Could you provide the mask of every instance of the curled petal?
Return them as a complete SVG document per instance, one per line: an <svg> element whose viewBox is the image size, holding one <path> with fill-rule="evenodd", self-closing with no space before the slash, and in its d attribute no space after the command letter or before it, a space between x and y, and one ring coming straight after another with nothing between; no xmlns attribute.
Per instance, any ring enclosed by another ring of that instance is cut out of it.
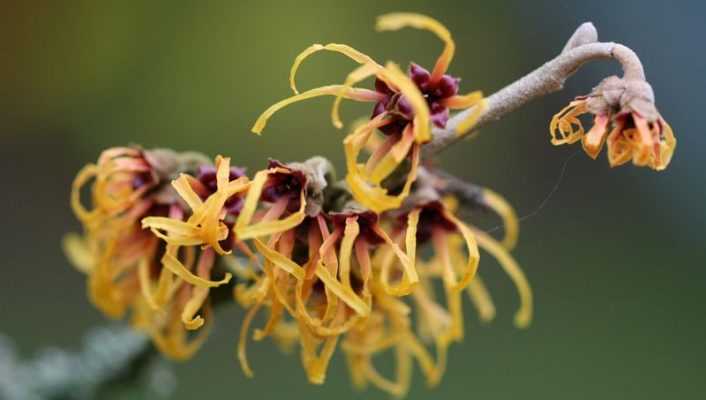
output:
<svg viewBox="0 0 706 400"><path fill-rule="evenodd" d="M531 322L533 310L533 305L532 292L528 282L524 274L519 266L510 254L494 239L482 231L476 229L474 232L479 245L493 256L508 275L516 286L520 297L520 307L515 316L514 321L516 326L520 328L526 328Z"/></svg>
<svg viewBox="0 0 706 400"><path fill-rule="evenodd" d="M361 52L349 46L341 44L331 43L326 45L316 44L309 47L297 55L290 71L289 81L291 89L296 94L300 94L296 86L296 74L302 62L307 58L313 54L322 51L329 51L341 53L360 64L378 65L372 58ZM382 68L379 64L377 68Z"/></svg>
<svg viewBox="0 0 706 400"><path fill-rule="evenodd" d="M146 217L141 220L142 228L145 229L149 228L151 230L159 237L168 242L173 242L185 240L189 240L189 245L198 245L203 243L203 239L199 238L198 228L191 223L188 222L166 217ZM162 233L163 230L166 234Z"/></svg>
<svg viewBox="0 0 706 400"><path fill-rule="evenodd" d="M305 325L300 322L300 339L302 347L302 359L307 376L310 382L314 384L323 384L325 379L327 367L334 352L338 341L338 336L327 337L323 341L319 354L317 356L317 339L308 329Z"/></svg>
<svg viewBox="0 0 706 400"><path fill-rule="evenodd" d="M304 280L297 282L296 294L297 308L296 316L308 326L316 335L323 336L335 336L340 335L348 331L360 321L361 317L357 315L350 318L342 324L336 324L332 323L328 325L324 325L322 321L327 318L318 318L312 317L308 311L306 306L303 292ZM335 311L329 311L328 307L346 307L345 303L338 302L336 296L327 294L327 313L331 314Z"/></svg>
<svg viewBox="0 0 706 400"><path fill-rule="evenodd" d="M203 202L193 189L188 176L182 175L171 184L192 209L192 214L187 221L182 221L177 218L167 217L147 217L142 219L142 228L148 228L157 236L169 244L177 246L193 246L206 244L213 248L217 253L222 255L230 253L221 247L220 242L228 237L228 228L222 221L224 216L223 211L226 201L233 196L248 189L250 184L245 176L229 182L230 164L230 159L219 156L216 159L216 172L217 190Z"/></svg>
<svg viewBox="0 0 706 400"><path fill-rule="evenodd" d="M365 175L360 171L364 166L348 172L346 177L346 181L355 199L366 207L378 213L391 209L398 208L409 194L412 185L416 178L419 161L420 146L415 144L412 148L412 158L409 172L401 192L397 195L389 195L387 190L378 185L372 185L365 179Z"/></svg>
<svg viewBox="0 0 706 400"><path fill-rule="evenodd" d="M151 309L156 311L160 308L155 300L154 292L152 288L152 284L149 276L150 272L150 260L144 257L140 262L138 266L138 277L140 285L142 296L147 304Z"/></svg>
<svg viewBox="0 0 706 400"><path fill-rule="evenodd" d="M582 138L584 134L584 129L581 122L577 117L588 112L587 103L585 99L579 99L572 102L558 113L554 115L550 123L549 129L551 136L551 143L555 145L570 144L574 143Z"/></svg>
<svg viewBox="0 0 706 400"><path fill-rule="evenodd" d="M94 252L91 249L91 245L88 240L75 233L65 235L62 241L62 245L64 252L67 256L72 264L81 272L87 274L94 268L95 262Z"/></svg>
<svg viewBox="0 0 706 400"><path fill-rule="evenodd" d="M483 281L479 275L476 275L474 279L471 282L467 289L468 294L471 301L477 310L481 321L486 322L492 321L495 317L496 311L492 298Z"/></svg>
<svg viewBox="0 0 706 400"><path fill-rule="evenodd" d="M375 137L373 134L375 130L388 124L390 120L386 118L386 114L382 113L363 124L355 128L352 133L347 136L343 141L346 159L346 164L348 171L353 171L357 169L358 157L361 151L371 139Z"/></svg>
<svg viewBox="0 0 706 400"><path fill-rule="evenodd" d="M407 219L407 226L405 234L405 252L403 252L395 242L378 226L375 227L375 232L382 237L388 247L382 250L388 252L382 256L380 279L380 283L387 294L398 296L403 296L411 293L414 288L419 281L419 277L417 271L415 263L416 257L416 235L418 222L421 209L415 209L408 214ZM402 266L404 273L399 284L395 285L390 284L390 270L394 262L393 253L397 260Z"/></svg>
<svg viewBox="0 0 706 400"><path fill-rule="evenodd" d="M187 204L191 209L192 211L202 208L203 202L193 189L191 184L189 175L181 174L178 178L172 181L172 186L180 196Z"/></svg>
<svg viewBox="0 0 706 400"><path fill-rule="evenodd" d="M335 276L330 272L326 268L320 261L316 267L315 274L324 284L326 288L330 290L357 313L363 316L370 314L370 305L364 301L347 285L343 284L337 280ZM289 258L256 239L255 244L259 252L266 258L275 265L293 276L298 280L304 279L304 269Z"/></svg>
<svg viewBox="0 0 706 400"><path fill-rule="evenodd" d="M364 317L370 314L371 306L363 300L352 290L350 288L343 285L327 270L323 264L319 263L316 269L316 275L325 285L329 289L359 315Z"/></svg>
<svg viewBox="0 0 706 400"><path fill-rule="evenodd" d="M651 166L654 169L658 171L664 170L669 164L672 158L677 142L670 125L664 120L660 118L658 121L661 129L658 145L657 156L654 162Z"/></svg>
<svg viewBox="0 0 706 400"><path fill-rule="evenodd" d="M96 215L96 211L88 211L82 204L80 198L81 194L80 192L82 187L91 179L95 177L98 171L98 167L93 164L88 164L81 169L72 183L71 200L71 205L73 210L76 215L82 222L86 223Z"/></svg>
<svg viewBox="0 0 706 400"><path fill-rule="evenodd" d="M254 318L261 307L264 299L264 295L262 298L258 299L256 303L248 310L242 323L237 348L237 357L240 363L243 373L249 378L253 378L254 373L249 364L247 357L247 343L249 328Z"/></svg>
<svg viewBox="0 0 706 400"><path fill-rule="evenodd" d="M358 222L357 221L357 217L348 217L345 222L345 227L343 237L340 245L339 268L339 278L344 286L352 291L350 279L351 261L354 243L360 231Z"/></svg>
<svg viewBox="0 0 706 400"><path fill-rule="evenodd" d="M484 188L483 191L483 203L503 219L503 223L505 234L501 243L507 250L513 250L517 242L519 227L519 222L516 214L512 206L501 196L490 189Z"/></svg>
<svg viewBox="0 0 706 400"><path fill-rule="evenodd" d="M408 126L400 139L390 147L389 151L379 160L370 173L369 178L371 183L378 185L385 179L391 175L394 171L407 156L414 142L413 130Z"/></svg>
<svg viewBox="0 0 706 400"><path fill-rule="evenodd" d="M433 83L438 82L447 70L449 65L453 58L455 50L455 44L448 29L439 22L434 19L424 15L413 13L390 13L378 17L376 29L380 31L393 31L408 27L430 31L442 40L445 45L443 52L439 57L432 72L430 80Z"/></svg>
<svg viewBox="0 0 706 400"><path fill-rule="evenodd" d="M476 241L477 235L467 226L463 222L459 220L451 213L443 208L442 213L445 218L453 222L463 238L467 253L467 259L464 265L462 276L460 280L452 285L452 289L455 291L459 291L468 286L473 279L477 270L480 257Z"/></svg>
<svg viewBox="0 0 706 400"><path fill-rule="evenodd" d="M203 306L209 294L209 287L193 287L191 290L191 296L184 306L181 315L182 321L187 329L192 330L200 328L204 323L204 317L195 315ZM213 249L206 249L202 251L197 268L197 272L198 276L204 279L208 279L215 260L215 254Z"/></svg>
<svg viewBox="0 0 706 400"><path fill-rule="evenodd" d="M195 286L202 287L216 287L229 283L233 275L229 273L225 274L224 278L218 281L214 281L195 275L184 266L175 256L178 250L178 247L172 245L168 245L162 260L163 266L185 281Z"/></svg>
<svg viewBox="0 0 706 400"><path fill-rule="evenodd" d="M330 96L340 96L349 99L364 102L371 102L378 101L381 95L374 91L366 89L346 87L345 85L329 85L312 89L297 95L290 97L272 105L260 115L250 130L259 135L264 129L270 117L275 113L291 104L301 101L317 97L329 95Z"/></svg>
<svg viewBox="0 0 706 400"><path fill-rule="evenodd" d="M335 99L331 111L331 117L333 125L339 129L343 127L343 124L340 115L340 105L343 99L343 93L349 88L371 76L375 75L382 67L376 63L367 63L358 67L347 76L343 84L344 88L341 89Z"/></svg>
<svg viewBox="0 0 706 400"><path fill-rule="evenodd" d="M441 104L446 107L453 109L460 109L472 107L479 104L484 98L482 91L475 91L464 95L455 95L441 100Z"/></svg>
<svg viewBox="0 0 706 400"><path fill-rule="evenodd" d="M622 130L625 125L625 120L621 118L616 120L613 128L606 139L608 160L611 167L615 167L629 162L632 157L632 144L627 138L635 133L635 129Z"/></svg>
<svg viewBox="0 0 706 400"><path fill-rule="evenodd" d="M182 313L182 321L187 329L192 330L196 330L203 326L204 322L204 317L197 315L195 315L198 310L202 308L204 303L208 297L209 293L208 288L198 287L193 287L191 297L189 300L184 306Z"/></svg>
<svg viewBox="0 0 706 400"><path fill-rule="evenodd" d="M257 239L255 239L254 242L257 249L264 257L275 265L293 276L298 280L304 279L304 269L293 261L288 257L278 252Z"/></svg>
<svg viewBox="0 0 706 400"><path fill-rule="evenodd" d="M585 136L582 137L582 146L584 150L592 159L596 159L600 152L606 140L607 134L607 128L611 118L607 115L597 115L594 120L594 125Z"/></svg>
<svg viewBox="0 0 706 400"><path fill-rule="evenodd" d="M265 236L285 231L291 229L300 224L305 218L306 196L303 189L300 194L300 207L298 211L282 219L263 221L251 224L253 218L261 195L269 175L276 173L289 173L289 170L282 168L272 168L257 173L252 181L239 216L234 228L234 232L239 240L242 240Z"/></svg>
<svg viewBox="0 0 706 400"><path fill-rule="evenodd" d="M455 128L457 135L461 136L470 131L476 124L481 116L487 108L487 101L485 98L481 98L473 107L465 118Z"/></svg>
<svg viewBox="0 0 706 400"><path fill-rule="evenodd" d="M190 359L201 347L207 338L210 332L210 325L207 325L194 339L188 339L185 332L175 330L184 328L170 328L174 331L167 335L157 332L152 332L151 337L157 348L164 354L170 358L178 361Z"/></svg>

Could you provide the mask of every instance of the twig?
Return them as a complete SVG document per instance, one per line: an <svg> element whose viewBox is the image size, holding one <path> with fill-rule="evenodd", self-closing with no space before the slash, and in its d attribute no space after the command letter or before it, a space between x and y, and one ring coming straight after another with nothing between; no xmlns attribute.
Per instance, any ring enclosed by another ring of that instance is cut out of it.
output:
<svg viewBox="0 0 706 400"><path fill-rule="evenodd" d="M644 80L645 76L642 64L636 54L626 46L611 42L597 42L597 32L592 23L588 22L581 25L567 42L561 54L546 63L527 75L486 98L487 107L472 130L461 135L457 134L456 127L473 112L472 108L458 113L451 118L444 129L433 129L433 140L425 145L423 151L423 156L427 158L436 154L489 122L498 120L505 115L536 98L561 90L566 80L576 72L581 66L590 61L601 59L614 59L620 63L626 80Z"/></svg>
<svg viewBox="0 0 706 400"><path fill-rule="evenodd" d="M33 359L25 361L17 360L9 340L0 337L0 368L0 399L16 400L91 399L113 392L117 388L123 387L127 390L141 390L149 392L153 395L169 395L164 391L169 389L169 378L150 384L150 380L154 380L156 351L147 337L127 327L95 328L83 339L83 346L80 351L74 352L57 349L46 349ZM135 386L136 382L141 382L140 388Z"/></svg>

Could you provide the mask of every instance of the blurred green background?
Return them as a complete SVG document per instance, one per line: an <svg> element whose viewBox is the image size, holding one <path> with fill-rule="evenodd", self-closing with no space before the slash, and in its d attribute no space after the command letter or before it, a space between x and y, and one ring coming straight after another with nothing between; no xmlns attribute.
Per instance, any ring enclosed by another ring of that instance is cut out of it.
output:
<svg viewBox="0 0 706 400"><path fill-rule="evenodd" d="M669 170L659 173L630 166L610 170L604 155L596 162L581 154L570 160L558 189L538 213L522 223L520 245L515 254L529 276L536 298L536 317L529 331L515 331L511 322L517 299L513 287L489 256L480 264L497 302L499 316L491 326L479 326L469 306L466 342L453 348L447 374L438 389L426 389L419 373L408 398L640 399L701 398L706 388L705 314L706 288L704 137L706 3L695 1L674 4L656 1L528 2L432 1L281 2L259 1L168 2L6 1L0 14L0 169L8 173L3 177L0 304L0 332L12 337L25 357L46 346L77 346L84 331L105 320L85 299L84 278L70 267L59 249L62 234L79 229L68 206L69 185L76 171L107 147L132 143L225 154L253 170L264 166L267 156L290 162L322 153L342 167L341 133L330 126L327 115L330 98L299 104L277 114L261 139L248 132L259 111L289 93L286 78L293 56L313 42L346 42L382 61L390 59L405 64L411 59L429 67L441 48L436 39L424 32L374 33L374 17L385 12L403 10L427 13L444 22L453 33L459 50L450 72L463 77L462 90L481 89L490 94L557 54L575 28L583 21L594 21L602 39L623 42L640 54L664 117L670 122L680 142ZM535 102L483 130L480 136L443 154L441 163L460 175L505 194L521 215L532 213L556 184L563 163L579 148L550 146L547 129L549 118L575 95L587 93L602 77L620 71L616 63L590 64L568 83L566 90ZM307 384L297 356L280 354L270 342L251 345L249 354L257 377L248 381L241 372L233 355L242 313L236 306L220 311L213 336L194 360L177 366L177 399L210 398L388 398L378 391L359 393L351 389L343 360L337 355L323 388ZM309 61L301 71L300 88L340 81L353 64L335 55L322 55ZM346 120L369 113L369 105L345 104Z"/></svg>

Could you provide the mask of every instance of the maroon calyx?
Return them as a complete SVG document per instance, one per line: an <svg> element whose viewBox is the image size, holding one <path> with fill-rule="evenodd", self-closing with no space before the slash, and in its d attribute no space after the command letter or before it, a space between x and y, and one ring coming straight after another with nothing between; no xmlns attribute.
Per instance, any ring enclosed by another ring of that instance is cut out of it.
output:
<svg viewBox="0 0 706 400"><path fill-rule="evenodd" d="M423 244L430 240L434 231L440 230L445 231L450 233L459 231L456 224L445 216L443 212L443 205L438 200L422 205L417 226L416 238L418 244ZM398 217L399 230L407 225L407 213Z"/></svg>
<svg viewBox="0 0 706 400"><path fill-rule="evenodd" d="M138 173L132 178L132 186L133 190L137 190L146 186L152 186L156 185L157 181L153 173L149 172L144 172Z"/></svg>
<svg viewBox="0 0 706 400"><path fill-rule="evenodd" d="M378 234L374 228L378 223L378 215L370 211L364 211L362 212L344 212L330 213L329 216L335 228L343 231L345 228L347 218L357 216L357 222L359 226L359 233L358 238L364 240L371 245L377 245L383 243L384 239Z"/></svg>
<svg viewBox="0 0 706 400"><path fill-rule="evenodd" d="M288 167L279 161L270 159L268 163L268 168L281 168L287 171L276 172L269 175L262 192L261 197L262 201L274 203L284 198L288 198L287 209L288 212L295 212L301 207L300 200L301 192L306 189L307 179L303 172Z"/></svg>
<svg viewBox="0 0 706 400"><path fill-rule="evenodd" d="M204 200L210 195L217 191L217 172L215 166L206 164L198 166L197 179L207 191L198 194ZM243 195L239 193L229 198L225 203L226 212L230 215L238 216L243 206L244 200ZM245 168L235 166L231 166L229 172L229 182L245 176Z"/></svg>
<svg viewBox="0 0 706 400"><path fill-rule="evenodd" d="M197 173L197 179L208 189L213 193L217 190L217 172L215 166L211 165L199 165ZM229 173L229 181L232 181L244 176L245 176L245 168L235 166L231 166Z"/></svg>
<svg viewBox="0 0 706 400"><path fill-rule="evenodd" d="M445 74L436 82L431 82L431 75L428 70L412 62L408 71L409 78L415 83L426 100L430 110L430 115L433 125L439 128L444 128L449 118L449 108L443 105L443 100L454 96L458 93L460 79L449 75ZM376 79L375 84L375 90L385 96L374 105L372 116L373 118L386 111L394 118L393 122L379 129L387 135L396 134L401 134L404 128L414 117L411 105L403 95L394 91L383 81Z"/></svg>

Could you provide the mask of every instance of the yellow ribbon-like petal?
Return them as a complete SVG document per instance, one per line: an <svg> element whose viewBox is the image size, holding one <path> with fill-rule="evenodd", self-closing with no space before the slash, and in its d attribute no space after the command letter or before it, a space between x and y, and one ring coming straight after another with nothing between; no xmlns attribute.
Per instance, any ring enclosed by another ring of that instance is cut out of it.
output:
<svg viewBox="0 0 706 400"><path fill-rule="evenodd" d="M531 322L533 310L533 305L532 292L529 284L524 274L519 266L509 253L494 239L481 230L474 229L475 236L480 246L491 254L498 262L514 283L518 291L520 298L520 307L515 316L514 322L517 327L522 328L526 328Z"/></svg>
<svg viewBox="0 0 706 400"><path fill-rule="evenodd" d="M455 51L455 44L448 29L436 20L425 15L414 13L391 13L380 16L377 20L376 29L380 31L395 31L406 27L410 27L429 31L435 34L443 42L445 46L443 51L439 57L431 74L430 82L437 82L446 72L453 58Z"/></svg>

